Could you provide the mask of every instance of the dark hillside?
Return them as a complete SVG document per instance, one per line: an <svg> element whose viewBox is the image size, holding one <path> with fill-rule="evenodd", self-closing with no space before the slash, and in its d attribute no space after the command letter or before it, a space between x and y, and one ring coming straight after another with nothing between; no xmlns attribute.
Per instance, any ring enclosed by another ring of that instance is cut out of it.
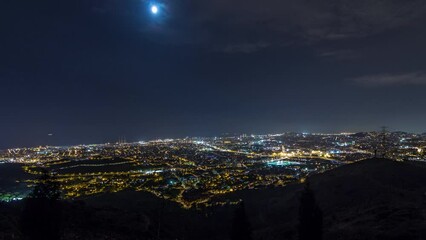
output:
<svg viewBox="0 0 426 240"><path fill-rule="evenodd" d="M324 213L325 227L325 239L426 239L426 169L410 163L404 163L381 159L370 159L341 167L325 173L310 177L311 188L315 191L317 200ZM246 192L241 195L246 201L252 221L256 223L258 237L268 235L268 239L279 239L285 233L290 237L294 237L297 223L298 201L303 184L295 184L279 189L269 189L256 192Z"/></svg>
<svg viewBox="0 0 426 240"><path fill-rule="evenodd" d="M381 239L426 239L426 169L424 163L398 162L382 159L371 159L343 166L325 173L312 176L309 181L324 216L324 239L330 240ZM229 206L196 210L183 210L175 203L160 199L148 193L127 191L96 196L65 204L64 228L65 232L64 239L228 239L235 206ZM296 183L282 188L274 188L238 192L221 197L233 199L244 199L246 210L253 229L253 239L273 240L277 239L297 239L297 231L299 200L304 184ZM0 219L9 232L18 229L16 225L20 204L9 205L1 205L3 209Z"/></svg>

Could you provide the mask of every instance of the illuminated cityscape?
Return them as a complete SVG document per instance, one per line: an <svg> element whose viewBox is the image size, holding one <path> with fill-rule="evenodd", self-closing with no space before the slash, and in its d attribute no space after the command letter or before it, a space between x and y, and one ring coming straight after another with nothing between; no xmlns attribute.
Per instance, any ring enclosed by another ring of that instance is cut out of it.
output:
<svg viewBox="0 0 426 240"><path fill-rule="evenodd" d="M0 0L0 89L0 239L23 240L308 240L426 240L426 111L422 110L426 104L426 0L328 0L324 1L194 0L175 1L167 0Z"/></svg>
<svg viewBox="0 0 426 240"><path fill-rule="evenodd" d="M283 186L294 182L303 181L308 175L325 171L366 158L384 156L401 161L425 161L426 135L412 134L400 132L387 133L378 132L323 134L292 133L261 135L246 135L200 138L169 139L130 143L113 143L57 147L51 146L9 149L1 152L1 163L20 166L27 176L19 180L21 185L30 187L36 183L37 176L45 169L52 173L60 184L65 199L77 199L96 194L129 190L150 192L158 197L179 203L184 208L232 204L236 203L226 199L226 194L245 189L257 189L274 186ZM2 191L2 200L7 201L24 197L25 190L12 192Z"/></svg>

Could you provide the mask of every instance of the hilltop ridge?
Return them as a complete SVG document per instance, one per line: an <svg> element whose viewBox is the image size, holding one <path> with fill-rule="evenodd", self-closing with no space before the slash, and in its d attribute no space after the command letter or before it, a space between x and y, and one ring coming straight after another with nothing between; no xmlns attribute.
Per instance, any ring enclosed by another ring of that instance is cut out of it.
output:
<svg viewBox="0 0 426 240"><path fill-rule="evenodd" d="M398 162L386 159L368 159L351 164L345 165L321 174L314 175L309 178L310 184L315 193L317 201L324 213L325 239L426 239L426 164L420 163ZM280 239L284 234L290 239L295 238L298 215L298 200L304 184L299 183L289 185L279 189L267 189L254 192L245 192L240 195L246 202L250 216L255 226L257 236L267 236L267 239Z"/></svg>
<svg viewBox="0 0 426 240"><path fill-rule="evenodd" d="M410 239L420 240L426 238L426 162L398 162L386 159L369 159L338 167L329 171L311 176L309 181L324 216L324 239L330 240L387 239L385 240ZM208 208L200 211L193 209L187 210L180 208L178 204L162 199L158 199L153 195L145 192L123 191L124 192L104 194L85 198L84 201L67 202L65 212L65 235L63 239L86 239L90 236L94 239L103 239L108 236L114 236L114 239L154 239L160 234L162 239L227 239L235 206ZM224 195L224 199L244 199L248 218L252 225L254 239L272 240L285 239L297 239L297 231L299 199L305 183L293 183L284 187L253 190L246 190ZM11 224L18 221L19 203L12 208L0 214L0 222L4 223L9 232L16 231L16 227ZM158 223L162 226L159 233ZM14 219L11 223L8 219Z"/></svg>

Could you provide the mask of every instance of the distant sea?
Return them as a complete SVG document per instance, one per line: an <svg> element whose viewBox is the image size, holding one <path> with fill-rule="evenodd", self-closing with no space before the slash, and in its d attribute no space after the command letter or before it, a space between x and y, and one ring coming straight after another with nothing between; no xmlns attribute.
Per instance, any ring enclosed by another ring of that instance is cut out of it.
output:
<svg viewBox="0 0 426 240"><path fill-rule="evenodd" d="M9 201L21 198L26 196L31 190L24 181L35 177L24 172L21 164L7 163L0 163L0 201Z"/></svg>

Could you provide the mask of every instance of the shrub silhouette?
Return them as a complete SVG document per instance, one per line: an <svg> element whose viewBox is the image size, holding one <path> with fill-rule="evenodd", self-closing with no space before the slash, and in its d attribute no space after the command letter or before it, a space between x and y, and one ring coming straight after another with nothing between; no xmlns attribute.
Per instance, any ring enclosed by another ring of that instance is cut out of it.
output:
<svg viewBox="0 0 426 240"><path fill-rule="evenodd" d="M37 184L34 188L32 192L24 201L24 206L21 218L21 232L27 239L34 240L56 240L61 238L61 220L62 210L60 200L60 190L59 185L47 171L44 171Z"/></svg>
<svg viewBox="0 0 426 240"><path fill-rule="evenodd" d="M316 202L314 194L308 181L303 192L300 199L299 216L299 229L298 227L299 235L299 240L322 240L322 231L323 221L322 212Z"/></svg>
<svg viewBox="0 0 426 240"><path fill-rule="evenodd" d="M250 240L252 239L251 234L251 227L246 214L244 202L241 202L238 206L236 210L235 210L233 222L230 236L232 240Z"/></svg>

